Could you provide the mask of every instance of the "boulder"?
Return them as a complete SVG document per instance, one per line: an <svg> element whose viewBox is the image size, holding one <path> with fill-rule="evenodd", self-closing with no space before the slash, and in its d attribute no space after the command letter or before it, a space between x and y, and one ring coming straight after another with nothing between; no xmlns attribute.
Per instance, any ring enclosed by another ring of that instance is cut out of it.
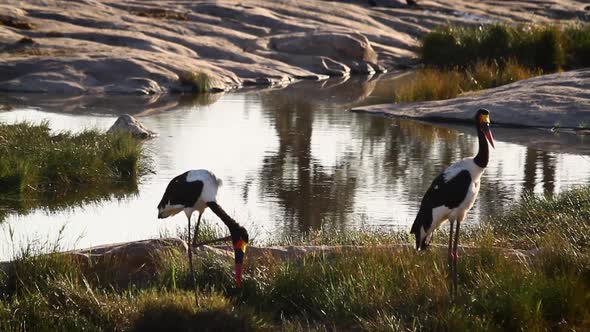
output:
<svg viewBox="0 0 590 332"><path fill-rule="evenodd" d="M125 114L120 116L107 132L111 133L119 131L128 132L134 137L141 139L145 139L150 138L157 136L156 133L148 129L135 118L129 114Z"/></svg>
<svg viewBox="0 0 590 332"><path fill-rule="evenodd" d="M285 53L307 55L319 55L324 56L336 61L346 61L350 60L354 61L373 62L377 62L377 54L373 49L367 37L359 33L336 32L328 31L320 31L322 32L299 33L284 35L271 38L270 42L271 48L277 51Z"/></svg>
<svg viewBox="0 0 590 332"><path fill-rule="evenodd" d="M104 91L106 94L145 95L151 95L163 93L164 89L161 88L158 83L153 80L148 78L138 77L132 77L124 80L124 81L109 85L105 87Z"/></svg>
<svg viewBox="0 0 590 332"><path fill-rule="evenodd" d="M78 263L83 273L88 274L108 275L115 285L124 285L134 282L143 282L148 281L154 277L161 269L162 261L180 253L185 253L187 249L186 243L180 239L174 238L164 238L162 239L154 239L130 242L126 243L105 245L91 248L67 252L63 254L69 256Z"/></svg>
<svg viewBox="0 0 590 332"><path fill-rule="evenodd" d="M276 52L267 54L268 57L303 68L317 74L332 76L347 76L352 73L374 75L377 59L377 54L373 49L368 39L360 33L332 31L315 31L308 33L294 33L275 36L268 39L268 44L257 43L261 46L271 49Z"/></svg>

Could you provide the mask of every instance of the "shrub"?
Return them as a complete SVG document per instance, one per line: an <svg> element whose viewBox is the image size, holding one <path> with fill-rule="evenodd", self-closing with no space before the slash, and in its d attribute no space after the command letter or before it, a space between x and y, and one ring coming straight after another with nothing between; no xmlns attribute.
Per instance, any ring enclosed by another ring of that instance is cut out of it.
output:
<svg viewBox="0 0 590 332"><path fill-rule="evenodd" d="M587 65L590 57L588 53L590 49L590 25L586 24L571 25L564 28L555 25L543 26L513 26L502 24L465 27L457 27L447 26L436 29L426 34L422 39L421 46L419 51L422 62L427 65L446 68L466 68L471 67L478 62L488 62L493 61L502 66L511 59L533 70L556 71L564 67L573 68Z"/></svg>

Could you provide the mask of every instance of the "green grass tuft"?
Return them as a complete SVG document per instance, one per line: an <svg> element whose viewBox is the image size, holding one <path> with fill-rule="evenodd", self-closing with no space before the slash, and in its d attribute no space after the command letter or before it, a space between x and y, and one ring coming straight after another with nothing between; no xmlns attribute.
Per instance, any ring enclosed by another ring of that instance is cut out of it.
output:
<svg viewBox="0 0 590 332"><path fill-rule="evenodd" d="M136 188L139 177L148 171L148 162L143 153L141 142L125 133L107 134L92 130L87 130L77 134L63 132L55 134L51 132L47 123L36 125L24 122L15 124L0 124L0 198L3 204L21 212L37 206L50 207L64 205L83 200L108 196L112 193L130 193Z"/></svg>
<svg viewBox="0 0 590 332"><path fill-rule="evenodd" d="M197 93L205 93L209 92L210 88L210 79L208 75L201 72L197 72L187 71L179 74L179 80L181 84L191 87L192 92Z"/></svg>

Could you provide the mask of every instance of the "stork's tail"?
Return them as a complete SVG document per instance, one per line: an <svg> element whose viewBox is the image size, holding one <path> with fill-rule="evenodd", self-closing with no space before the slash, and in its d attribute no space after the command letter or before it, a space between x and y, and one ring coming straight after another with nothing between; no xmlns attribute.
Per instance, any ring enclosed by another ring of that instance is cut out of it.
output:
<svg viewBox="0 0 590 332"><path fill-rule="evenodd" d="M168 206L164 207L159 207L158 210L158 218L161 219L167 218L169 217L177 214L183 210L183 206Z"/></svg>

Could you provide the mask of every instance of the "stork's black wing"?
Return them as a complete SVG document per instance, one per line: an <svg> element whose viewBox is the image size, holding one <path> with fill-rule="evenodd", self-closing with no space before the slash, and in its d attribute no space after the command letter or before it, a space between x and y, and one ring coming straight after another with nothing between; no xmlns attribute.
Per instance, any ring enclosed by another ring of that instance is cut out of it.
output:
<svg viewBox="0 0 590 332"><path fill-rule="evenodd" d="M463 170L452 178L445 182L444 172L435 178L422 200L418 214L411 229L411 233L419 235L421 226L427 231L432 224L432 210L437 207L441 206L445 206L450 209L457 207L462 203L466 196L472 180L471 176L468 170Z"/></svg>
<svg viewBox="0 0 590 332"><path fill-rule="evenodd" d="M182 205L186 207L193 207L201 195L204 185L202 181L198 181L187 182L186 179L188 171L172 179L168 185L162 198L158 205L158 209L163 208L167 205Z"/></svg>

